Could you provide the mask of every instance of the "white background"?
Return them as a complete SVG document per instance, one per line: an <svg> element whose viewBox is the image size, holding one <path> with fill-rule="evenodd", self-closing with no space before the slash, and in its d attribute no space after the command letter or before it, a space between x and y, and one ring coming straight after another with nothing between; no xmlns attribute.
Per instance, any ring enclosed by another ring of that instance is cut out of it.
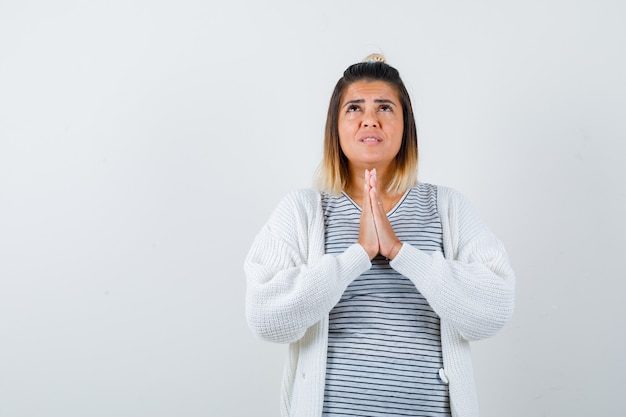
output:
<svg viewBox="0 0 626 417"><path fill-rule="evenodd" d="M624 249L626 198L626 7L622 1L326 1L218 2L191 0L165 1L0 1L0 417L67 417L278 416L279 383L286 347L256 340L245 326L243 259L252 240L282 195L309 184L320 157L325 114L332 87L346 67L372 52L382 52L401 73L413 99L420 139L420 180L455 187L470 199L507 248L518 277L516 315L495 338L473 344L482 417L585 416L624 415L625 364Z"/></svg>

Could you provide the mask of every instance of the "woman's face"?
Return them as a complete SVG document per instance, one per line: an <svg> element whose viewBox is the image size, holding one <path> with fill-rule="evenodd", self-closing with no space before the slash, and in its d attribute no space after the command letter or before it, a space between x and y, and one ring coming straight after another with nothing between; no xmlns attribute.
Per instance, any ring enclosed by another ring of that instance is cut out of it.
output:
<svg viewBox="0 0 626 417"><path fill-rule="evenodd" d="M404 127L403 112L397 91L394 87L382 81L357 81L345 88L339 110L338 127L340 147L347 158L351 169L370 169L375 167L380 170L388 168L401 148Z"/></svg>

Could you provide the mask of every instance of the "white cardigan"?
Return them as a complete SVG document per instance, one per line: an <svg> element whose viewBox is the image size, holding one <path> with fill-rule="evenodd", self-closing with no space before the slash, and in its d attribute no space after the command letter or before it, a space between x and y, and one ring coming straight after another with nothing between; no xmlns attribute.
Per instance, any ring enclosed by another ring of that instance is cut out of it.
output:
<svg viewBox="0 0 626 417"><path fill-rule="evenodd" d="M247 279L246 314L249 326L256 335L270 341L290 344L284 372L281 407L282 417L320 417L322 413L325 379L328 327L328 315L352 280L371 267L369 256L357 242L340 255L324 254L324 219L319 191L308 189L294 192L284 197L254 241L244 264ZM494 335L512 317L514 302L514 275L503 246L479 219L464 198L452 189L437 186L438 211L442 223L444 254L438 252L426 253L405 243L390 265L397 271L410 279L440 317L444 368L441 378L449 382L450 400L453 417L478 417L478 409L469 342Z"/></svg>

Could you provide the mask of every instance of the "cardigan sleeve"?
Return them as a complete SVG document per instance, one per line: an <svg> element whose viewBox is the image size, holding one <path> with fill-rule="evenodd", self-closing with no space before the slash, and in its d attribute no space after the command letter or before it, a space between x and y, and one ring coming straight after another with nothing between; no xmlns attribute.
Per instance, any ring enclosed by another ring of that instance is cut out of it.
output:
<svg viewBox="0 0 626 417"><path fill-rule="evenodd" d="M340 255L324 255L324 241L323 216L320 208L305 199L306 194L292 193L283 199L255 239L244 262L244 269L247 281L246 296L246 316L249 327L258 336L267 340L282 343L289 343L299 340L308 328L322 319L336 304L350 282L371 267L370 260L362 246L355 243Z"/></svg>
<svg viewBox="0 0 626 417"><path fill-rule="evenodd" d="M446 256L439 252L424 252L408 244L403 244L401 250L390 264L396 270L409 278L426 298L433 309L441 318L451 323L465 339L472 341L492 336L511 318L514 306L514 293L515 277L503 245L490 231L475 213L466 200L459 194L449 189L441 189L440 192L449 197L441 199L440 213L444 235L444 247L447 251Z"/></svg>

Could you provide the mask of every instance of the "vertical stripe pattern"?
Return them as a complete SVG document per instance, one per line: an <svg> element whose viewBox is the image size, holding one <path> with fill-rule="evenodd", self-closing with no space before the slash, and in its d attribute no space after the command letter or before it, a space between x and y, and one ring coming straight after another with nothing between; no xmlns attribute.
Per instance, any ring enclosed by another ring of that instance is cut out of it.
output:
<svg viewBox="0 0 626 417"><path fill-rule="evenodd" d="M329 331L323 417L370 416L415 416L450 417L448 387L440 380L438 372L442 365L442 356L439 318L410 280L393 270L386 259L380 255L372 260L372 268L351 283L329 315ZM420 184L408 191L388 214L395 233L403 243L412 245L424 251L442 251L442 231L437 209L436 187L429 184ZM325 218L325 251L330 254L343 252L358 239L361 210L347 195L333 196L324 194L322 200Z"/></svg>

